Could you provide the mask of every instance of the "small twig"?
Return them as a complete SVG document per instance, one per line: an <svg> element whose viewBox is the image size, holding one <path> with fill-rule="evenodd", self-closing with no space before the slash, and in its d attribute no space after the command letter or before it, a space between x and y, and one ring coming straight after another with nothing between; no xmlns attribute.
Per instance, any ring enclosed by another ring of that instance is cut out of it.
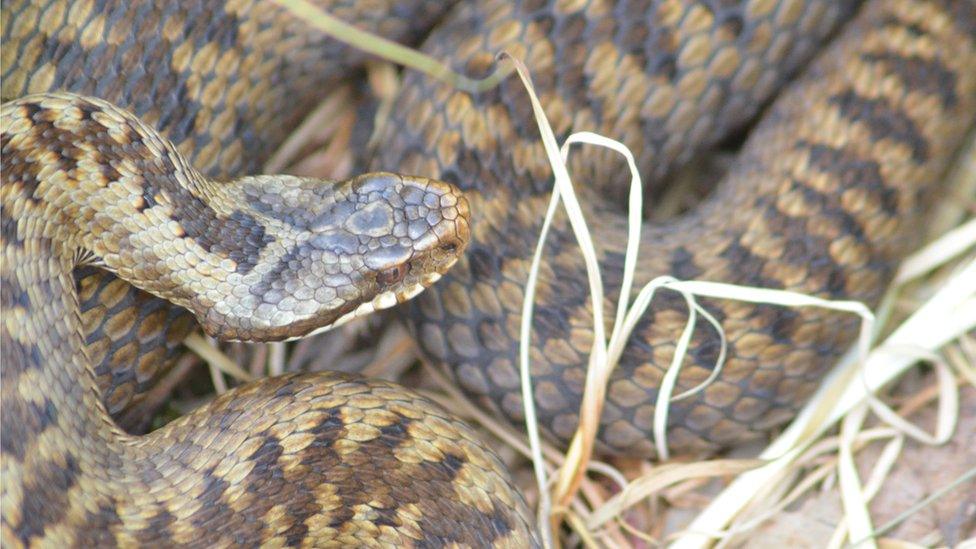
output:
<svg viewBox="0 0 976 549"><path fill-rule="evenodd" d="M199 356L210 365L240 381L251 381L254 377L229 358L215 346L206 340L198 333L193 333L184 341L185 345Z"/></svg>
<svg viewBox="0 0 976 549"><path fill-rule="evenodd" d="M270 376L278 376L283 374L285 370L284 368L285 362L286 348L284 342L272 342L268 344L268 371Z"/></svg>
<svg viewBox="0 0 976 549"><path fill-rule="evenodd" d="M228 389L226 382L220 369L211 362L208 366L208 370L210 374L215 393L219 395L225 393Z"/></svg>
<svg viewBox="0 0 976 549"><path fill-rule="evenodd" d="M361 374L367 377L376 377L393 380L398 378L401 373L415 361L418 356L416 345L403 326L393 321L387 328L382 335L374 357L361 371Z"/></svg>
<svg viewBox="0 0 976 549"><path fill-rule="evenodd" d="M251 375L257 378L265 375L265 365L267 361L268 348L267 345L251 345L252 355L248 369Z"/></svg>

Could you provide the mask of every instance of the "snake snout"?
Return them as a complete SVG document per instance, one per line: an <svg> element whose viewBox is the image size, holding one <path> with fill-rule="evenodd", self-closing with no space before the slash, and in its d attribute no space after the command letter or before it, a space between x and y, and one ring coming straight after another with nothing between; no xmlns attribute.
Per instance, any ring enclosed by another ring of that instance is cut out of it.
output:
<svg viewBox="0 0 976 549"><path fill-rule="evenodd" d="M446 258L452 257L456 259L461 255L466 248L470 240L470 228L469 224L470 210L468 200L457 190L456 201L442 213L444 221L434 226L433 230L438 242L438 250ZM453 263L453 259L449 265Z"/></svg>
<svg viewBox="0 0 976 549"><path fill-rule="evenodd" d="M403 186L398 193L404 202L404 210L408 219L408 237L413 241L416 252L426 257L429 270L442 274L460 257L470 240L470 207L468 201L457 187L449 183L422 177L402 176Z"/></svg>

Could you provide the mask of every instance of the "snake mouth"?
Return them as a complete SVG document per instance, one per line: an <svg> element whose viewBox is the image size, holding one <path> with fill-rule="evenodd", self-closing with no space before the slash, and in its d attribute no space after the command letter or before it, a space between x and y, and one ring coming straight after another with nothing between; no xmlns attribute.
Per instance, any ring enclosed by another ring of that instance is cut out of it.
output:
<svg viewBox="0 0 976 549"><path fill-rule="evenodd" d="M421 281L396 290L382 292L369 301L361 303L354 309L342 315L333 322L316 328L304 334L285 339L282 341L294 341L329 331L357 318L366 316L374 312L387 309L410 300L419 294L428 287L438 281L441 277L441 273L429 273L423 277Z"/></svg>

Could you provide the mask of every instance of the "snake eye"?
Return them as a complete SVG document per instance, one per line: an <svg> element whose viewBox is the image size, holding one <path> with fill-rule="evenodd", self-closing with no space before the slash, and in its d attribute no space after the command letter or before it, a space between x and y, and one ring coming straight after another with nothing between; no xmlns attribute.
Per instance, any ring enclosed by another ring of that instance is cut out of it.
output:
<svg viewBox="0 0 976 549"><path fill-rule="evenodd" d="M456 242L450 241L440 246L441 251L447 254L452 255L456 253L458 246Z"/></svg>
<svg viewBox="0 0 976 549"><path fill-rule="evenodd" d="M384 286L389 286L398 283L404 279L409 272L410 268L409 263L402 263L390 268L379 272L376 279L378 283Z"/></svg>

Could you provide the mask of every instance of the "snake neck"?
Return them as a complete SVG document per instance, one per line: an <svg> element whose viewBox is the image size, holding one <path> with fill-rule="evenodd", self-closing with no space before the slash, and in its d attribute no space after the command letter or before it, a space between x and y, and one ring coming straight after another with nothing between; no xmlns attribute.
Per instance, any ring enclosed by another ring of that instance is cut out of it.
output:
<svg viewBox="0 0 976 549"><path fill-rule="evenodd" d="M71 274L78 261L90 256L77 240L63 237L74 230L78 223L51 215L60 198L67 198L69 182L50 174L64 174L51 168L69 159L47 151L38 151L39 157L22 153L23 135L18 133L22 119L11 116L15 108L5 103L2 112L2 222L3 342L3 426L4 492L20 496L37 491L43 499L57 498L57 492L67 491L88 469L110 465L116 468L128 438L111 420L102 404L81 333L72 327L81 325L77 294ZM65 448L61 440L81 440L79 447Z"/></svg>
<svg viewBox="0 0 976 549"><path fill-rule="evenodd" d="M92 471L114 471L121 475L137 464L141 455L133 456L129 437L115 427L101 401L81 335L70 327L80 323L77 298L70 272L75 253L43 236L44 225L24 212L32 207L28 199L5 181L3 186L2 259L0 273L4 319L0 333L3 348L2 389L3 414L0 435L3 451L3 492L5 501L22 512L18 527L13 533L22 540L42 535L45 524L59 520L64 510L82 505L85 498L97 506L109 506L111 494L118 490L117 475L102 475L92 479ZM73 487L89 483L99 486L99 491L84 497Z"/></svg>

